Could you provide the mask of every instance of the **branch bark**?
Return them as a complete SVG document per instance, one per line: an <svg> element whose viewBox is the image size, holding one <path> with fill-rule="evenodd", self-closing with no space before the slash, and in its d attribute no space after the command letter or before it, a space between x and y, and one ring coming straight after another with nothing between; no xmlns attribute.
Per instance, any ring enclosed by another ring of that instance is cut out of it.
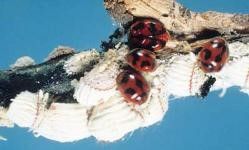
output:
<svg viewBox="0 0 249 150"><path fill-rule="evenodd" d="M125 24L133 19L133 17L146 16L156 18L163 22L167 28L167 29L177 33L177 32L184 33L199 32L205 29L214 29L227 32L236 31L240 33L249 33L249 15L232 14L215 12L209 11L210 12L199 13L191 11L178 3L174 0L113 0L105 0L105 6L107 10L108 10L115 20L123 24Z"/></svg>

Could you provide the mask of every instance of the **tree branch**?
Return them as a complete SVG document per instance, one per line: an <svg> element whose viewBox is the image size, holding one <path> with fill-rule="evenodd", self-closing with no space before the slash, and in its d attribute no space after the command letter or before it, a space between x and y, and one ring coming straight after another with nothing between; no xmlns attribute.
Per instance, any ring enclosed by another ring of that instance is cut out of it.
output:
<svg viewBox="0 0 249 150"><path fill-rule="evenodd" d="M77 140L91 136L95 137L99 140L110 141L114 141L122 138L125 134L141 127L146 127L162 120L168 108L168 97L172 95L179 98L189 96L195 96L204 97L211 91L229 88L233 86L239 86L242 92L249 94L249 15L230 14L215 12L210 12L198 13L189 10L173 0L105 0L104 3L106 8L110 14L121 26L110 36L108 41L102 43L103 52L99 53L93 50L75 53L70 50L58 49L54 54L50 55L49 60L41 64L16 68L5 71L0 71L0 106L5 108L7 116L15 123L23 127L29 127L35 134L43 136L53 140L64 142ZM140 106L132 106L124 101L123 98L116 89L116 77L123 69L127 65L124 58L128 51L127 41L123 39L128 31L130 22L137 17L152 17L160 20L170 32L172 38L166 45L163 51L157 53L157 59L158 67L154 72L144 75L150 85L151 91L147 102ZM200 70L196 64L196 57L193 53L198 46L210 39L218 36L222 37L227 40L230 51L230 58L222 71L216 74L206 74ZM66 136L60 134L69 129L75 134L68 133ZM64 122L70 122L70 127L64 125ZM24 119L21 114L30 117ZM54 124L60 125L60 128L54 127ZM56 115L56 119L52 118ZM50 129L48 133L46 129Z"/></svg>

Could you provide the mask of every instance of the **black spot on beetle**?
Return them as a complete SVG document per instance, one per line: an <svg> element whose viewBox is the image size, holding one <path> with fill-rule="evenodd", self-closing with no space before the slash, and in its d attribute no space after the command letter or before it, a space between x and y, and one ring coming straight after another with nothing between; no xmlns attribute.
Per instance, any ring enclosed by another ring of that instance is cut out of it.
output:
<svg viewBox="0 0 249 150"><path fill-rule="evenodd" d="M222 56L221 55L217 55L215 58L215 62L217 62L217 63L221 61L222 60Z"/></svg>
<svg viewBox="0 0 249 150"><path fill-rule="evenodd" d="M131 88L127 88L125 91L125 93L130 95L134 95L136 92L135 90Z"/></svg>
<svg viewBox="0 0 249 150"><path fill-rule="evenodd" d="M147 44L142 44L145 45L141 48L144 48L148 50L153 50L152 46L153 48L156 44L156 40L153 38L147 38L148 42Z"/></svg>
<svg viewBox="0 0 249 150"><path fill-rule="evenodd" d="M206 61L207 60L211 57L211 51L207 49L204 49L205 57L204 55Z"/></svg>
<svg viewBox="0 0 249 150"><path fill-rule="evenodd" d="M150 24L149 30L150 28L150 32L153 34L151 35L155 35L156 32L157 34L157 29L154 23L150 23L149 26Z"/></svg>
<svg viewBox="0 0 249 150"><path fill-rule="evenodd" d="M143 89L144 84L143 83L141 80L137 79L136 82L136 86L137 86L141 89Z"/></svg>
<svg viewBox="0 0 249 150"><path fill-rule="evenodd" d="M136 62L139 61L140 58L138 54L135 52L136 53L132 53L132 58L133 56L132 63L134 65L136 65Z"/></svg>
<svg viewBox="0 0 249 150"><path fill-rule="evenodd" d="M129 44L130 49L141 48L150 49L152 40L151 38L142 36L143 35L138 35L140 36L133 37L133 38L129 40L128 44ZM145 43L143 43L143 41L148 41Z"/></svg>
<svg viewBox="0 0 249 150"><path fill-rule="evenodd" d="M123 84L128 82L129 80L129 75L127 74L125 74L122 79L121 82Z"/></svg>
<svg viewBox="0 0 249 150"><path fill-rule="evenodd" d="M151 37L149 44L146 48L147 49L153 51L154 49L152 48L159 44L161 45L161 41L157 39L154 37L152 39Z"/></svg>
<svg viewBox="0 0 249 150"><path fill-rule="evenodd" d="M143 67L147 66L151 66L150 62L146 61L142 61L141 65L139 66Z"/></svg>

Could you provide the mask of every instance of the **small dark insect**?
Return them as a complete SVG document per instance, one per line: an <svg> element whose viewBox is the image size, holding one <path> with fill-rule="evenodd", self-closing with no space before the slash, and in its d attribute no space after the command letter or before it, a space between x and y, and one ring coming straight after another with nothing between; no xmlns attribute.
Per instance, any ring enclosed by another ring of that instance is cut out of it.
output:
<svg viewBox="0 0 249 150"><path fill-rule="evenodd" d="M212 85L216 82L216 79L215 78L210 76L204 83L201 87L200 90L200 97L205 98L208 94Z"/></svg>

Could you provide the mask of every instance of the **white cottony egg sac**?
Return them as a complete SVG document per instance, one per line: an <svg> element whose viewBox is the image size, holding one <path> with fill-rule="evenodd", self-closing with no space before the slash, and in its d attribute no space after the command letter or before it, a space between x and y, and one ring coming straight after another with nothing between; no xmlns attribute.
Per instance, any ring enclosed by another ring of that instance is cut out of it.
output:
<svg viewBox="0 0 249 150"><path fill-rule="evenodd" d="M34 65L35 63L35 62L31 57L27 56L23 56L23 57L18 58L14 64L10 65L10 68L14 69L22 67Z"/></svg>
<svg viewBox="0 0 249 150"><path fill-rule="evenodd" d="M42 91L40 91L37 93L32 93L28 91L24 91L19 94L13 99L12 98L12 102L8 110L7 115L9 118L11 120L16 124L21 127L31 127L33 124L35 119L36 119L39 108L42 104L42 102L44 102L47 100L48 96L47 92L45 95Z"/></svg>
<svg viewBox="0 0 249 150"><path fill-rule="evenodd" d="M122 139L126 135L136 129L143 127L147 127L161 121L165 114L168 109L168 103L167 96L165 90L165 85L160 77L161 75L164 76L164 73L161 74L153 73L150 75L145 75L151 85L151 91L147 100L144 104L140 105L135 105L131 103L127 103L122 96L121 97L117 90L115 95L111 97L105 102L95 106L93 110L89 119L89 124L88 122L89 129L93 136L97 138L97 140L111 142ZM162 67L158 67L158 71L164 68Z"/></svg>
<svg viewBox="0 0 249 150"><path fill-rule="evenodd" d="M87 125L88 117L87 109L79 104L52 103L48 109L46 107L47 101L49 97L47 93L43 93L41 90L37 93L33 93L26 91L20 93L13 99L11 104L7 113L8 118L16 124L21 127L27 127L34 132L35 136L42 136L47 138L53 140L61 142L70 142L79 140L90 136Z"/></svg>
<svg viewBox="0 0 249 150"><path fill-rule="evenodd" d="M142 105L138 106L126 102L116 89L116 77L119 73L117 61L123 55L124 51L115 52L111 50L107 52L107 53L103 61L96 65L94 69L81 78L76 88L74 96L80 104L89 108L89 107L93 106L92 112L90 114L88 125L90 133L97 138L97 140L110 142L118 140L122 138L129 133L140 127L146 127L158 122L161 121L166 112L168 108L168 103L165 91L165 87L163 83L165 78L165 73L157 74L160 72L154 72L156 73L147 76L148 82L151 83L151 94L148 99L147 102ZM162 71L163 67L158 67L158 71ZM161 75L163 79L160 78Z"/></svg>
<svg viewBox="0 0 249 150"><path fill-rule="evenodd" d="M74 52L69 51L72 56L65 63L64 68L68 76L76 74L92 61L96 61L91 71L87 72L79 79L72 79L72 85L75 89L73 97L79 103L56 103L50 95L40 90L36 93L32 93L28 91L24 91L16 95L8 109L0 108L0 125L4 126L16 124L21 127L27 127L37 136L42 136L46 138L60 142L71 142L76 141L93 136L99 141L112 142L122 139L127 135L140 128L148 127L162 121L168 109L168 100L170 96L178 98L199 95L203 86L211 77L217 80L211 88L212 91L223 89L224 91L228 88L235 86L240 87L242 92L249 94L249 59L248 44L237 43L229 44L230 52L230 58L221 71L216 73L205 74L198 66L196 62L196 56L192 54L174 54L165 57L168 59L157 59L157 67L155 71L148 73L141 73L149 84L150 90L147 101L140 105L133 104L124 100L117 88L116 81L117 75L122 71L123 65L126 65L124 59L129 49L124 45L116 50L110 50L103 55L101 55L95 51L86 51L73 55ZM51 55L51 59L62 53L55 52L56 55ZM67 54L67 51L63 52L63 54Z"/></svg>
<svg viewBox="0 0 249 150"><path fill-rule="evenodd" d="M166 97L159 94L161 89L152 90L152 94L146 103L140 106L135 106L125 101L122 96L119 95L118 91L114 91L114 96L110 97L106 102L97 105L89 109L86 107L79 104L52 103L49 108L45 107L44 102L48 100L48 95L40 91L39 93L23 92L16 97L13 101L8 112L8 116L13 122L22 127L28 127L37 136L42 136L46 138L60 142L71 142L86 138L93 135L97 140L111 142L122 139L126 135L136 129L149 126L160 121L161 121L167 110L168 104Z"/></svg>
<svg viewBox="0 0 249 150"><path fill-rule="evenodd" d="M233 86L237 86L241 88L241 91L248 94L249 96L249 57L245 57L241 58L235 58L231 61L228 61L228 62L221 71L214 76L217 78L217 82L215 83L213 89L211 90L218 90L224 88L226 89Z"/></svg>
<svg viewBox="0 0 249 150"><path fill-rule="evenodd" d="M0 127L13 127L14 125L14 124L9 118L7 115L7 110L9 110L3 107L0 107Z"/></svg>
<svg viewBox="0 0 249 150"><path fill-rule="evenodd" d="M166 74L165 70L164 72L165 66L160 64L154 72L147 75L146 76L147 80L149 80L150 86L150 95L146 103L145 103L138 107L136 107L136 110L140 112L143 117L144 122L143 123L142 127L147 127L154 124L159 122L162 121L163 118L168 109L168 96L166 92L167 90L166 91L167 88L165 82L165 72Z"/></svg>
<svg viewBox="0 0 249 150"><path fill-rule="evenodd" d="M83 77L79 81L78 85L76 85L74 97L78 102L84 106L90 107L103 102L107 100L112 96L113 96L116 90L116 77L118 73L118 67L117 60L118 56L117 52L111 50L109 51L108 51L103 60L98 64L89 72Z"/></svg>
<svg viewBox="0 0 249 150"><path fill-rule="evenodd" d="M159 100L157 96L151 96L148 100L148 102L140 106L135 106L126 102L120 95L115 95L105 102L94 107L90 116L88 126L91 133L97 140L102 141L111 142L122 139L126 135L131 132L139 128L143 127L147 127L162 120L167 110L168 106L167 99Z"/></svg>
<svg viewBox="0 0 249 150"><path fill-rule="evenodd" d="M167 65L165 70L167 73L166 75L166 79L165 83L170 86L167 86L167 93L176 97L181 97L192 96L196 95L200 93L200 89L203 84L208 78L199 68L196 63L196 60L192 54L187 54L189 55L178 55L172 56L171 60L169 60L168 67Z"/></svg>
<svg viewBox="0 0 249 150"><path fill-rule="evenodd" d="M168 109L168 102L167 97L163 97L165 98L163 100L162 97L156 94L152 93L147 104L142 109L140 108L135 109L140 113L143 119L143 124L140 126L145 127L147 127L159 122L162 121L162 120ZM156 90L155 91L156 93Z"/></svg>
<svg viewBox="0 0 249 150"><path fill-rule="evenodd" d="M53 103L52 103L47 111L44 112L38 116L36 121L34 123L33 127L31 128L37 137L38 136L42 136L52 140L55 140L61 142L70 142L79 140L90 136L90 134L87 127L87 121L88 117L87 110L86 108L78 104Z"/></svg>
<svg viewBox="0 0 249 150"><path fill-rule="evenodd" d="M237 42L229 44L229 48L230 58L221 71L215 74L214 75L217 80L216 81L214 85L211 89L213 91L222 89L223 91L220 96L223 96L228 88L235 86L239 87L241 89L240 91L249 95L249 53L248 49L249 47L249 43L246 44L241 42Z"/></svg>
<svg viewBox="0 0 249 150"><path fill-rule="evenodd" d="M112 96L115 91L115 89L113 86L111 89L105 90L96 89L90 85L86 84L84 80L85 79L81 80L79 86L74 95L74 96L80 104L84 106L89 107L96 105L107 100Z"/></svg>
<svg viewBox="0 0 249 150"><path fill-rule="evenodd" d="M233 42L235 43L230 43L228 47L229 47L229 54L231 57L238 58L243 58L241 57L245 58L247 56L248 58L249 53L248 49L249 47L249 43L245 44L247 43L237 42Z"/></svg>
<svg viewBox="0 0 249 150"><path fill-rule="evenodd" d="M130 106L124 100L122 96L116 95L117 96L112 96L109 100L102 104L100 104L94 107L88 123L89 129L92 134L97 140L102 141L112 142L120 139L126 135L128 133L138 128L142 125L143 121L142 118L138 112L137 112Z"/></svg>
<svg viewBox="0 0 249 150"><path fill-rule="evenodd" d="M60 142L70 142L75 141L93 136L100 141L113 142L121 139L128 134L139 128L147 127L161 121L168 109L168 104L165 86L165 78L164 65L160 65L156 71L150 74L145 75L150 85L151 89L148 99L143 105L135 105L124 100L124 99L116 88L116 77L120 70L117 62L123 59L127 49L118 52L110 50L101 62L94 67L91 71L86 73L80 80L72 82L75 87L75 91L74 96L80 104L74 104L58 103L52 102L49 106L48 103L54 97L49 97L48 93L44 93L41 89L38 93L33 93L26 91L20 93L13 99L7 114L9 119L21 127L28 127L37 136L42 136L46 138Z"/></svg>

